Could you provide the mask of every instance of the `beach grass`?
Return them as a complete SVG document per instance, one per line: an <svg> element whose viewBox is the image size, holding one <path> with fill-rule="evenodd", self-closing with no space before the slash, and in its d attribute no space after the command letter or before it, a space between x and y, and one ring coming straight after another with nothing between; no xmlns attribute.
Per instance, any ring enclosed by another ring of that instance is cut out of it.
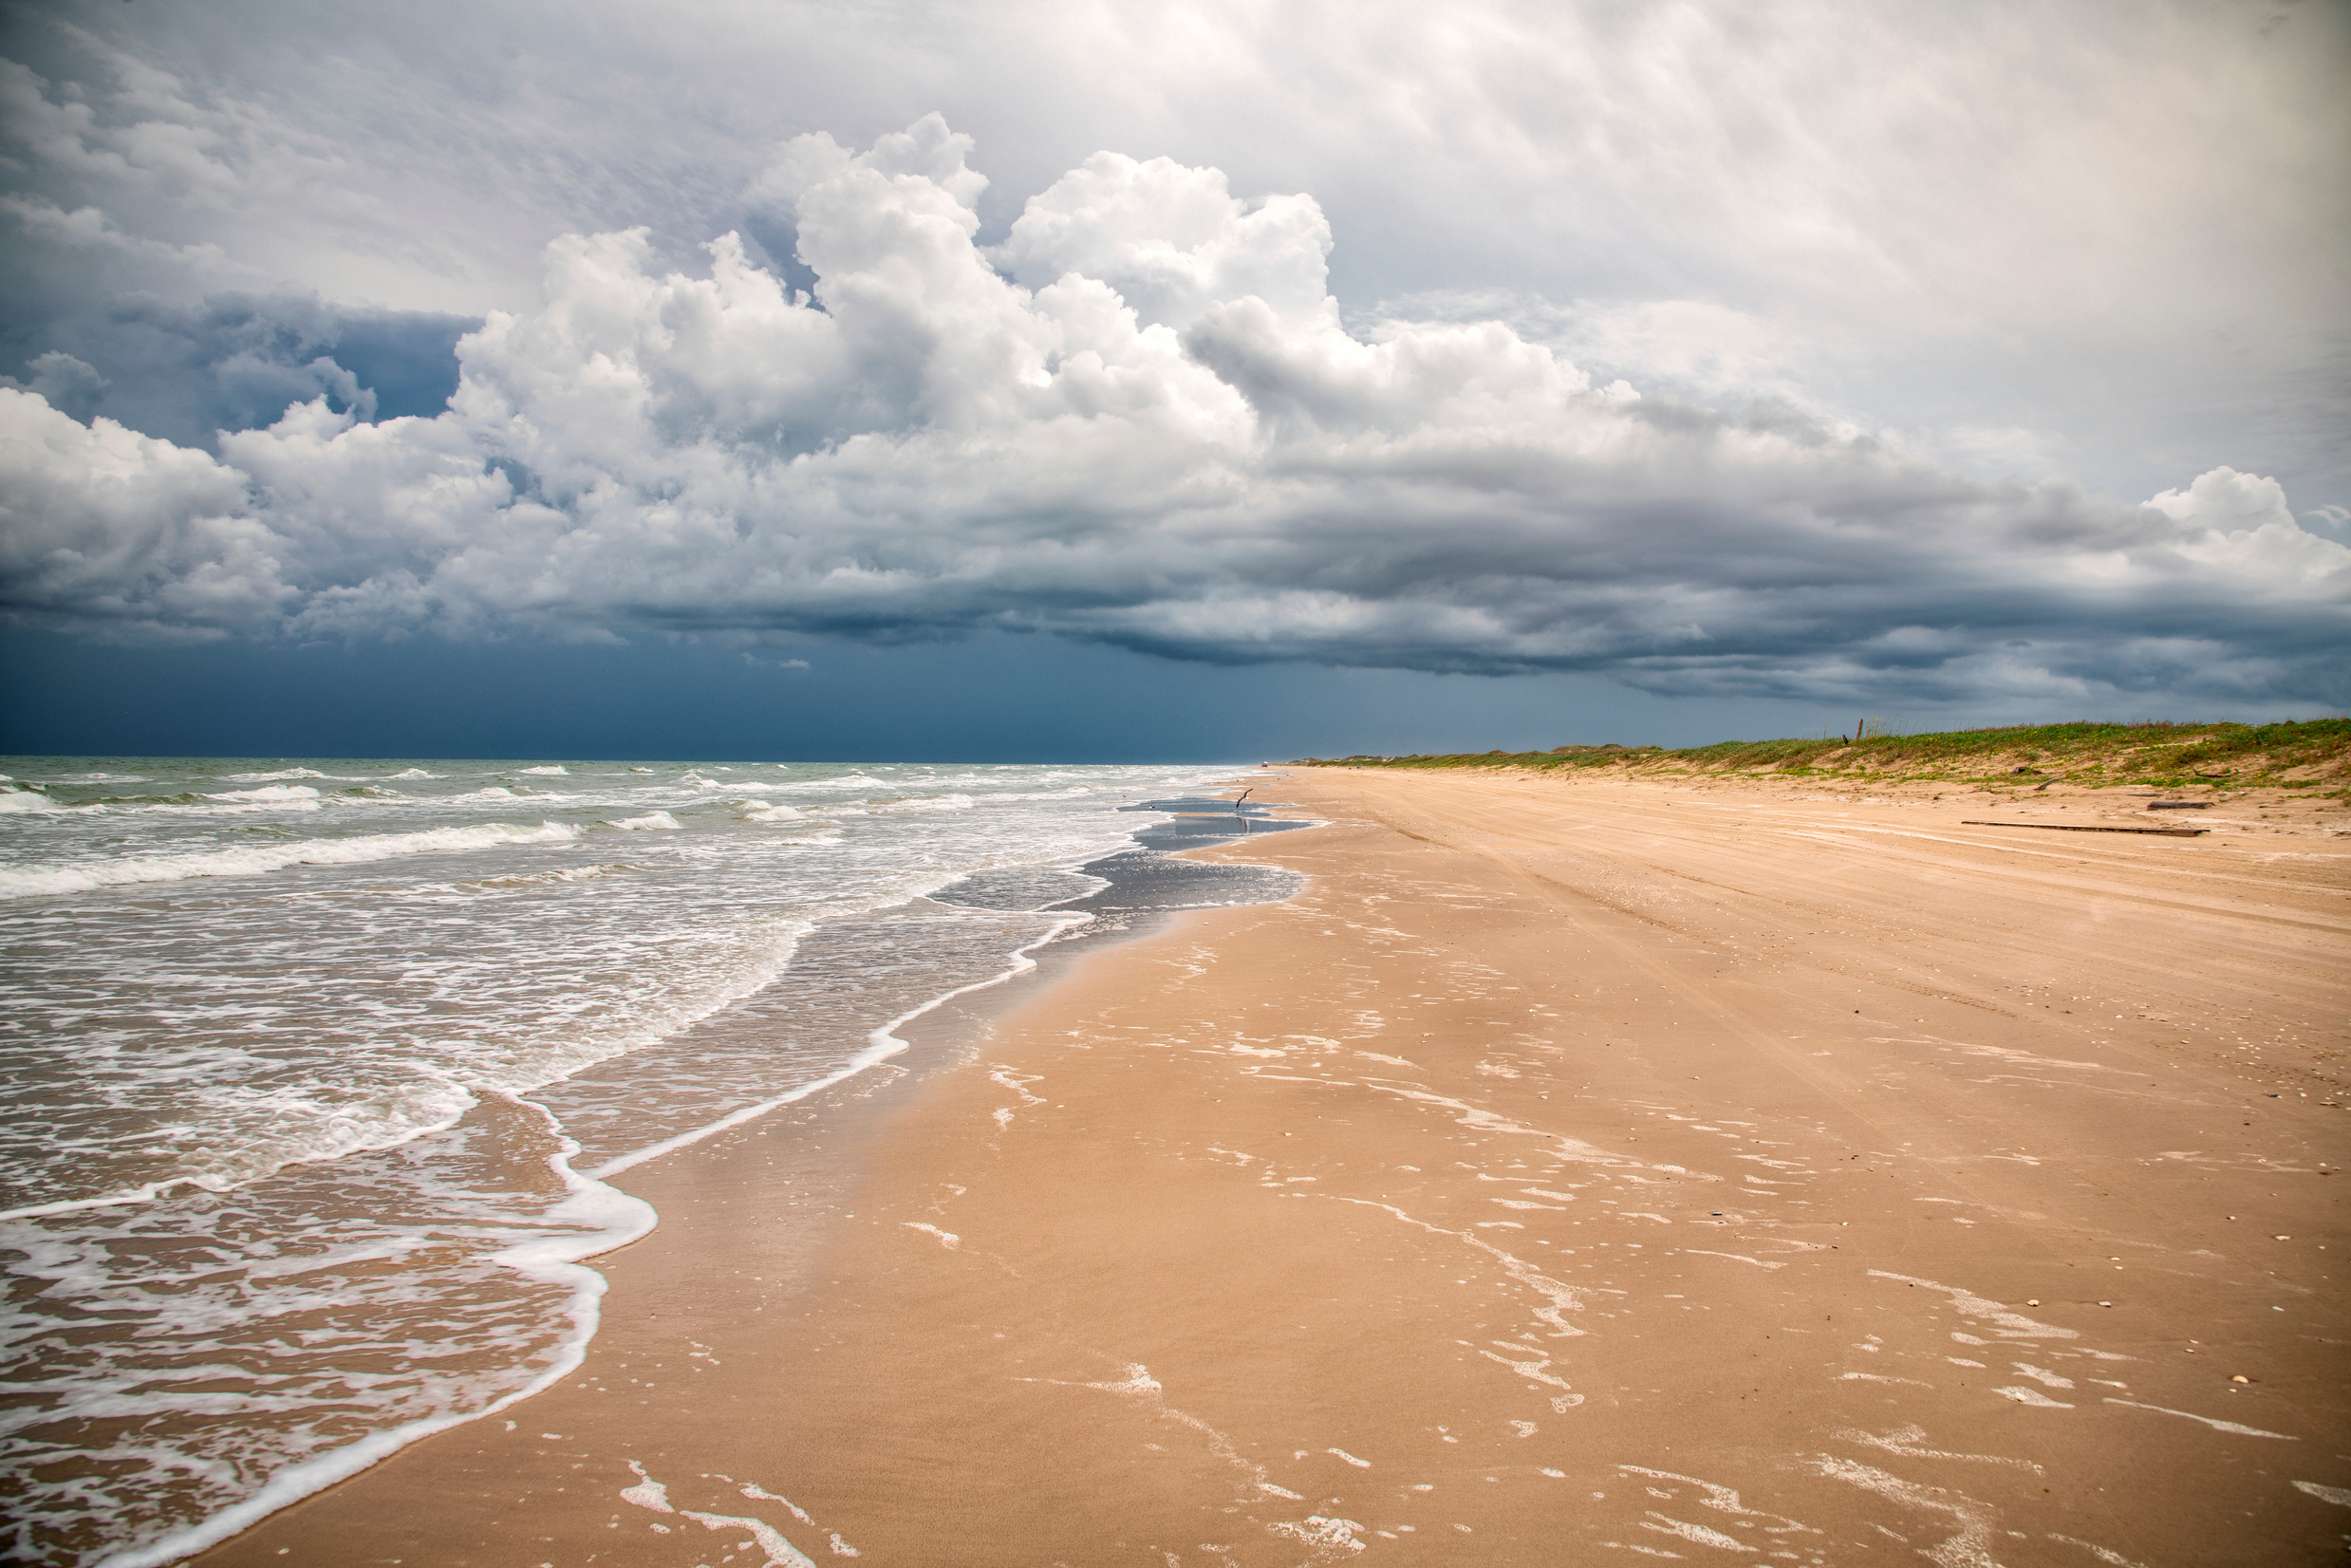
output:
<svg viewBox="0 0 2351 1568"><path fill-rule="evenodd" d="M1404 769L1502 768L1541 773L1612 773L1658 777L1701 775L1798 777L1879 782L2062 782L2086 786L2149 786L2188 790L2259 786L2327 790L2351 784L2351 718L2265 724L2082 721L1907 735L1895 734L1722 742L1692 748L1569 745L1543 751L1300 758L1300 765Z"/></svg>

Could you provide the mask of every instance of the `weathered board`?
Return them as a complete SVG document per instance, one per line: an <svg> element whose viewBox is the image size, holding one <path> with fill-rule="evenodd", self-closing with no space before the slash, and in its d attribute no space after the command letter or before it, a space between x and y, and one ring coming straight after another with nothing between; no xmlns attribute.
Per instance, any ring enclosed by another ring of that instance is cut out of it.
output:
<svg viewBox="0 0 2351 1568"><path fill-rule="evenodd" d="M1963 825L1971 825L2059 831L2112 832L2159 836L2199 836L2211 831L2203 828L2165 828L2043 823L2009 821L2006 822L1976 819L1963 819Z"/></svg>

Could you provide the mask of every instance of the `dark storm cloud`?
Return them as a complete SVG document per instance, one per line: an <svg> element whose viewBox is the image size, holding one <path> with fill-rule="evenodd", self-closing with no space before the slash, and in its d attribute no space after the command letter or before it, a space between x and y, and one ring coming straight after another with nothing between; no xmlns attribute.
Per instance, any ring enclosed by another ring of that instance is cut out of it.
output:
<svg viewBox="0 0 2351 1568"><path fill-rule="evenodd" d="M688 25L629 8L511 6L342 13L248 0L228 11L77 6L15 15L0 80L17 286L0 324L0 603L25 625L133 635L367 639L410 633L917 642L991 629L1044 632L1206 663L1305 662L1426 671L1598 671L1655 692L2090 702L2118 691L2341 701L2346 579L2339 526L2341 364L2311 349L2342 327L2340 18L2155 6L2119 33L2100 5L1883 8L1866 28L1816 9L1298 9L1278 21L1211 3L1144 14L1036 4L990 12L703 4ZM998 191L938 118L868 140L939 102L987 129ZM2060 476L2091 456L2120 500Z"/></svg>
<svg viewBox="0 0 2351 1568"><path fill-rule="evenodd" d="M324 395L201 453L101 422L84 429L28 394L0 394L9 442L9 603L29 620L148 631L370 637L425 628L460 636L519 625L571 638L654 630L741 639L807 634L895 640L1029 629L1211 663L1301 661L1435 671L1602 670L1655 692L1918 698L2167 690L2340 692L2351 551L2297 527L2275 482L2222 469L2142 505L2087 495L2069 484L1972 481L1783 402L1729 414L1605 386L1501 323L1389 324L1373 343L1349 335L1324 284L1331 231L1311 197L1244 203L1218 172L1100 155L1032 201L998 248L980 246L969 143L934 116L857 154L817 136L790 143L759 182L756 199L789 211L816 291L805 298L723 236L701 277L660 269L643 233L570 237L552 248L540 308L494 315L457 346L464 372L445 415L365 422Z"/></svg>

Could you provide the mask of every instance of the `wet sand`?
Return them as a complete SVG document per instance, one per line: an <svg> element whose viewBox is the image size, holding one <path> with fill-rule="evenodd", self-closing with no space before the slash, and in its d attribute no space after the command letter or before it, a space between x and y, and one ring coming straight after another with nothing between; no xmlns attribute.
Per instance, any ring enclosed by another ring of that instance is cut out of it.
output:
<svg viewBox="0 0 2351 1568"><path fill-rule="evenodd" d="M1278 786L1332 826L1205 853L1296 868L1314 881L1288 904L1197 913L937 1025L961 1065L880 1074L628 1174L661 1228L607 1260L606 1322L580 1372L503 1417L440 1434L207 1554L204 1562L621 1563L1148 1564L1757 1562L2272 1564L2341 1560L2351 1514L2342 1206L2351 842L2309 824L2176 838L1965 827L1982 816L2127 820L2136 802L1823 797L1800 790L1315 770Z"/></svg>

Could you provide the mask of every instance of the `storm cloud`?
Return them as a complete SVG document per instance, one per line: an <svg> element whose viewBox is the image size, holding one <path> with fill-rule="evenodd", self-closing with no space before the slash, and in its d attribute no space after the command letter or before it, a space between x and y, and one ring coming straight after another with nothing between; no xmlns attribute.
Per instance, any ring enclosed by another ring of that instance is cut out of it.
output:
<svg viewBox="0 0 2351 1568"><path fill-rule="evenodd" d="M1218 171L1098 153L1029 201L998 245L980 244L972 143L933 115L858 152L818 134L786 143L752 192L792 228L814 289L795 290L730 233L710 240L705 276L659 269L644 232L570 235L550 247L541 306L492 316L456 345L462 375L443 414L371 420L353 391L320 390L267 427L221 433L210 453L61 412L34 391L0 392L7 603L21 617L134 632L368 638L399 633L918 638L1015 628L1219 663L1287 660L1445 671L1604 670L1655 692L1953 695L2057 686L2340 690L2351 551L2298 527L2276 482L2221 468L2139 505L2092 496L2059 479L2029 486L1971 481L1788 405L1725 412L1605 384L1500 322L1386 323L1369 342L1349 332L1326 286L1332 230L1311 196L1237 196Z"/></svg>
<svg viewBox="0 0 2351 1568"><path fill-rule="evenodd" d="M886 39L852 9L710 9L707 28L564 29L525 5L425 23L311 14L255 3L248 30L82 9L0 63L22 282L5 325L19 358L0 383L0 608L19 625L118 639L692 638L753 649L1027 632L1185 660L1491 674L1587 670L1657 694L2023 704L2153 692L2214 702L2344 701L2351 552L2340 541L2341 299L2324 282L2344 206L2314 123L2340 28L2289 36L2169 9L2125 39L2097 5L1999 13L1961 39L1927 9L1889 9L1867 28L1801 7L1763 27L1715 6L1641 17L1586 6L1445 28L1412 11L1339 28L1309 57L1215 6L1119 30L1054 6L1015 7L977 32L951 11ZM774 98L753 59L864 134L747 135ZM959 108L874 135L874 114L912 91ZM2196 426L2133 402L2195 380ZM518 77L513 37L554 51Z"/></svg>

